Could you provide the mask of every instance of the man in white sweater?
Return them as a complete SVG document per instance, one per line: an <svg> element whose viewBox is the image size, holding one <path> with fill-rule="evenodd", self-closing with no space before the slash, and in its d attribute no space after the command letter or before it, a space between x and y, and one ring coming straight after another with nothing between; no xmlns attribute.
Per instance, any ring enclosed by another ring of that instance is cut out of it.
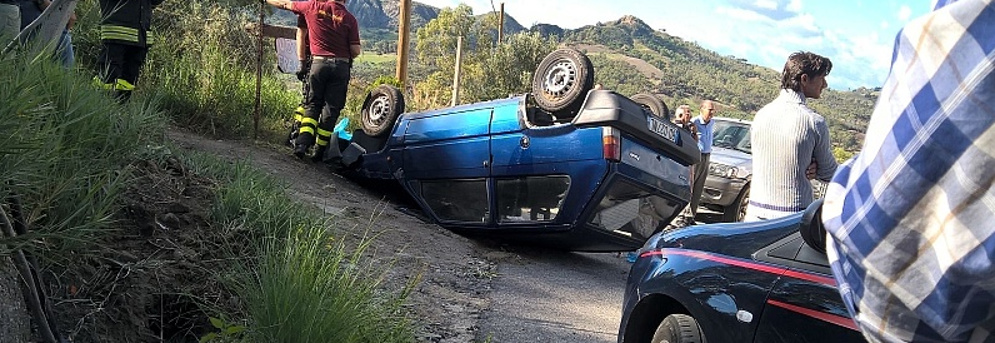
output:
<svg viewBox="0 0 995 343"><path fill-rule="evenodd" d="M812 186L809 180L815 178L828 182L838 167L831 150L829 132L826 120L807 106L807 98L819 99L827 84L825 78L833 66L828 58L809 52L796 52L789 56L784 68L780 93L776 99L758 111L753 122L751 133L753 164L753 177L745 221L752 221L777 218L804 210L814 199Z"/></svg>

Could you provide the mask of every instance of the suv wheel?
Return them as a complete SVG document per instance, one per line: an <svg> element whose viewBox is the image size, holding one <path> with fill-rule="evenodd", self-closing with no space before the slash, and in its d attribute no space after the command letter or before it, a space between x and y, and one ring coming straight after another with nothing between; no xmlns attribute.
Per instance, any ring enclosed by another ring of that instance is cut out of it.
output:
<svg viewBox="0 0 995 343"><path fill-rule="evenodd" d="M750 186L748 183L741 191L735 200L729 205L723 208L722 221L725 222L740 222L744 219L749 199Z"/></svg>

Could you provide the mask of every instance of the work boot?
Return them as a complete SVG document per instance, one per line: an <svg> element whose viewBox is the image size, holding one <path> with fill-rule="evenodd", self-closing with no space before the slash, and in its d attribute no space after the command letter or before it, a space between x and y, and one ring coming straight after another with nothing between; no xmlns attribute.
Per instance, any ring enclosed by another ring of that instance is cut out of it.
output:
<svg viewBox="0 0 995 343"><path fill-rule="evenodd" d="M324 156L326 152L327 148L327 146L318 146L316 149L314 154L311 158L312 162L318 163L324 161Z"/></svg>
<svg viewBox="0 0 995 343"><path fill-rule="evenodd" d="M310 147L308 145L304 144L296 144L293 153L298 159L303 159L305 158Z"/></svg>

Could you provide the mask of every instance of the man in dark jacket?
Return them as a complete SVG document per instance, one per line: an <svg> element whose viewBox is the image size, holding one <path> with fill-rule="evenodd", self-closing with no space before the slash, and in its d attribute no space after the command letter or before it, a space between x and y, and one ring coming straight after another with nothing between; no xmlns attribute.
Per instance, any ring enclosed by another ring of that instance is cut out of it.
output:
<svg viewBox="0 0 995 343"><path fill-rule="evenodd" d="M100 70L96 81L103 88L115 91L117 99L122 102L127 101L135 87L142 66L147 56L148 48L154 41L151 31L151 22L152 10L165 0L99 0L101 13L100 36L102 44L102 49L99 59Z"/></svg>

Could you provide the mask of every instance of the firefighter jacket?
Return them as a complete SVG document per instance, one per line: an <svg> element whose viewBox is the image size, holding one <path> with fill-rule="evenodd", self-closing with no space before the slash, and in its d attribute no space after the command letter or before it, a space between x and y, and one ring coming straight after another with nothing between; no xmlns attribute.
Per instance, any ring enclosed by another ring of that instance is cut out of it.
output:
<svg viewBox="0 0 995 343"><path fill-rule="evenodd" d="M122 44L145 47L152 44L154 39L151 33L151 24L152 10L165 0L99 0L102 20L100 26L100 40Z"/></svg>

